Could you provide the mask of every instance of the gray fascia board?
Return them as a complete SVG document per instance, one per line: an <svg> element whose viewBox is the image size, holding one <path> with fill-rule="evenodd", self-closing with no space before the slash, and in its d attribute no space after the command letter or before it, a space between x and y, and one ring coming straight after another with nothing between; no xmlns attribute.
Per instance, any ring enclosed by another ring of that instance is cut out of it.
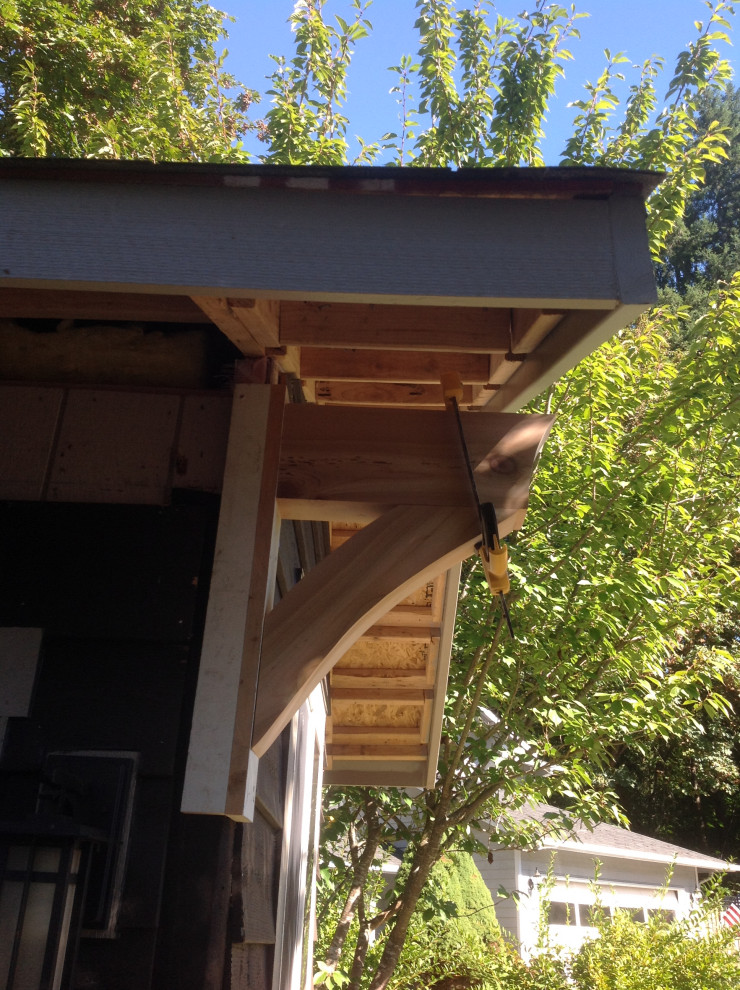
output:
<svg viewBox="0 0 740 990"><path fill-rule="evenodd" d="M0 184L0 286L80 289L357 300L450 305L523 305L550 308L612 308L622 300L613 247L610 200L480 199L383 195L367 196L285 189L199 188L11 179ZM634 228L633 209L627 208L623 222L632 245L645 233Z"/></svg>

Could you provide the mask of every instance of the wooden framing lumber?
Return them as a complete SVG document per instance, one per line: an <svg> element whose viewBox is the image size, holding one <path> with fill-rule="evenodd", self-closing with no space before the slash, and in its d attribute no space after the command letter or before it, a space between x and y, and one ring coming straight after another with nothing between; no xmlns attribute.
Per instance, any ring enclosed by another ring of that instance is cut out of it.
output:
<svg viewBox="0 0 740 990"><path fill-rule="evenodd" d="M552 310L545 311L534 309L515 309L511 310L511 351L518 353L530 353L547 335L565 315L563 310Z"/></svg>
<svg viewBox="0 0 740 990"><path fill-rule="evenodd" d="M433 505L435 486L443 486L446 478L434 471L416 504L394 505L323 560L266 616L253 748L257 756L263 754L310 692L356 641L374 625L389 623L385 617L415 590L470 555L481 529L469 491L465 501L452 492L451 504ZM406 449L405 470L398 473L396 497L404 475L418 470L429 434L444 448L443 436L450 436L448 454L457 450L449 469L464 476L464 464L450 413L426 413L375 411L371 425L363 422L363 410L345 410L343 416L323 407L296 406L287 408L282 450L292 464L305 455L305 444L309 445L312 470L320 482L347 450L346 471L359 459L363 449L379 443L378 454L367 476L352 475L350 487L364 495L373 477L380 478L385 499L393 498L388 480L389 446L415 420L411 433L414 442ZM479 497L495 503L501 537L521 525L527 502L532 471L538 451L551 425L551 417L481 417L490 430L477 436L478 447L469 439L473 463L486 469L479 474ZM439 625L439 615L417 615L418 606L402 606L403 624ZM352 492L335 491L343 481L344 463L332 490L324 492L326 499L352 497ZM428 417L441 416L435 432ZM282 488L284 502L296 493ZM303 428L302 439L296 444L297 427ZM360 416L352 432L351 414ZM416 455L409 464L409 449Z"/></svg>
<svg viewBox="0 0 740 990"><path fill-rule="evenodd" d="M265 618L262 658L253 747L258 756L266 751L307 695L358 638L400 600L425 581L469 555L480 532L477 517L471 509L431 508L422 513L411 506L391 509L318 564ZM510 520L501 519L504 535Z"/></svg>
<svg viewBox="0 0 740 990"><path fill-rule="evenodd" d="M137 322L164 322L184 324L202 324L208 322L202 310L187 296L177 295L67 290L0 288L0 318L17 319L95 320Z"/></svg>
<svg viewBox="0 0 740 990"><path fill-rule="evenodd" d="M393 701L403 702L405 699L397 693L412 689L424 689L431 684L424 668L406 670L386 668L384 675L375 668L343 668L338 674L336 666L332 672L331 689L332 700L356 700L360 698L366 699L366 692L371 692L374 698L374 692L393 694ZM356 671L361 672L368 669L371 673L364 676L356 676ZM345 693L338 693L348 691L354 693L352 698Z"/></svg>
<svg viewBox="0 0 740 990"><path fill-rule="evenodd" d="M348 725L334 724L331 729L331 738L333 742L365 742L369 743L386 742L406 743L413 742L420 743L422 740L418 726L370 725Z"/></svg>
<svg viewBox="0 0 740 990"><path fill-rule="evenodd" d="M414 641L427 643L439 638L441 631L438 625L422 627L414 626L397 626L389 624L381 624L370 627L361 639L370 640L396 640L408 642Z"/></svg>
<svg viewBox="0 0 740 990"><path fill-rule="evenodd" d="M378 760L425 760L428 755L428 748L427 744L406 745L400 744L378 745L358 743L354 744L348 744L328 743L326 749L328 755L334 758Z"/></svg>
<svg viewBox="0 0 740 990"><path fill-rule="evenodd" d="M279 304L273 300L225 298L214 296L193 296L192 300L203 312L232 342L246 356L255 356L264 355L266 348L280 347L278 327Z"/></svg>
<svg viewBox="0 0 740 990"><path fill-rule="evenodd" d="M478 307L453 308L437 306L418 307L398 305L366 305L346 303L287 302L281 304L280 323L280 343L325 348L356 348L452 352L505 353L510 347L510 310Z"/></svg>
<svg viewBox="0 0 740 990"><path fill-rule="evenodd" d="M355 686L353 687L340 687L332 688L332 700L337 701L345 701L350 702L359 701L371 703L414 705L422 705L433 696L433 690L428 688L391 687L377 687Z"/></svg>
<svg viewBox="0 0 740 990"><path fill-rule="evenodd" d="M444 372L457 372L465 384L484 384L490 380L492 358L487 354L459 352L447 353L406 350L356 350L309 347L303 347L301 351L301 373L304 378L331 381L433 383L437 386Z"/></svg>
<svg viewBox="0 0 740 990"><path fill-rule="evenodd" d="M447 685L461 571L460 562L448 571L445 577L445 585L441 605L441 620L443 632L435 658L435 683ZM432 788L435 784L438 763L445 703L445 693L437 691L430 703L423 709L422 728L429 743L429 756L426 766L425 787Z"/></svg>
<svg viewBox="0 0 740 990"><path fill-rule="evenodd" d="M216 545L182 801L182 812L227 815L236 820L252 820L256 764L250 750L264 615L275 582L277 534L275 507L279 449L285 394L283 387L250 385L235 390Z"/></svg>
<svg viewBox="0 0 740 990"><path fill-rule="evenodd" d="M440 383L402 383L359 381L327 381L319 380L314 382L316 401L322 404L338 404L370 407L394 405L413 408L440 408L443 404L442 389ZM461 406L471 405L478 394L478 387L464 384Z"/></svg>
<svg viewBox="0 0 740 990"><path fill-rule="evenodd" d="M301 404L286 408L278 493L283 518L331 519L337 502L343 503L344 520L355 519L357 510L366 508L371 515L381 506L408 504L469 506L473 504L457 427L452 413L446 411L337 409ZM526 507L532 465L552 421L552 417L511 415L492 418L473 413L462 413L462 422L481 501L492 501L501 515L508 515L513 506Z"/></svg>

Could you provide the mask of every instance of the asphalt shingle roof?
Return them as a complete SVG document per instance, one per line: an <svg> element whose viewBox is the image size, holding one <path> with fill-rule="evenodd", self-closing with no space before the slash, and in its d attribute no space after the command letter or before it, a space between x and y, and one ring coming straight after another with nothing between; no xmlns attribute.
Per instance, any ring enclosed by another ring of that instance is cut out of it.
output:
<svg viewBox="0 0 740 990"><path fill-rule="evenodd" d="M672 860L713 871L732 869L740 869L720 859L670 843L643 835L615 825L600 823L591 827L576 819L569 834L558 838L552 837L545 840L544 844L550 847L561 846L576 849L580 846L602 849L605 854L609 851L616 855L632 855L641 859L650 859L661 862ZM549 820L544 816L553 813L559 813L560 809L547 805L526 806L512 815L519 820L534 820L545 823Z"/></svg>

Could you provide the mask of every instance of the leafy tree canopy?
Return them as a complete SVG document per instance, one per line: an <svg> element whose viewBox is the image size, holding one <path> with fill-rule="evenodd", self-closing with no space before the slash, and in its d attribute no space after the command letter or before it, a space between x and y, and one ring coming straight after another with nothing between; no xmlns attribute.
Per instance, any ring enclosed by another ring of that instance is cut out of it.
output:
<svg viewBox="0 0 740 990"><path fill-rule="evenodd" d="M224 36L224 14L201 0L9 0L0 0L0 155L214 161L247 160L239 141L251 126L247 115L255 94L237 84L224 68L225 53L218 54L218 44Z"/></svg>
<svg viewBox="0 0 740 990"><path fill-rule="evenodd" d="M685 213L676 223L669 237L665 254L657 271L659 285L666 301L687 303L697 315L716 282L729 279L740 266L740 89L729 85L723 90L706 90L697 99L696 123L701 132L717 120L728 138L727 156L706 163L704 184L689 197Z"/></svg>

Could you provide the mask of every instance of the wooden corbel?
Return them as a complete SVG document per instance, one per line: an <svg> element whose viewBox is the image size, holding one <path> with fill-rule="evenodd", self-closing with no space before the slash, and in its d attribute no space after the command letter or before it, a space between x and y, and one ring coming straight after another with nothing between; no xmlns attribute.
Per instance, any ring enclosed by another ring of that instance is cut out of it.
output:
<svg viewBox="0 0 740 990"><path fill-rule="evenodd" d="M264 753L316 685L365 631L421 584L472 554L481 529L467 478L455 424L448 413L396 411L341 410L296 405L286 410L278 491L282 514L291 516L291 503L303 512L308 498L312 518L330 518L337 499L344 514L355 504L361 513L378 512L377 518L313 569L266 617L252 748L258 756ZM537 455L553 421L549 416L469 414L463 422L481 500L495 503L501 537L522 525Z"/></svg>
<svg viewBox="0 0 740 990"><path fill-rule="evenodd" d="M184 812L228 815L237 820L252 820L256 764L339 657L412 590L471 554L481 529L454 420L445 412L324 408L307 405L285 406L282 388L246 384L235 392L219 523L182 805ZM507 414L463 414L463 425L481 500L494 502L502 537L522 524L536 456L552 422L550 417ZM319 563L270 611L279 517L370 521L369 525Z"/></svg>

